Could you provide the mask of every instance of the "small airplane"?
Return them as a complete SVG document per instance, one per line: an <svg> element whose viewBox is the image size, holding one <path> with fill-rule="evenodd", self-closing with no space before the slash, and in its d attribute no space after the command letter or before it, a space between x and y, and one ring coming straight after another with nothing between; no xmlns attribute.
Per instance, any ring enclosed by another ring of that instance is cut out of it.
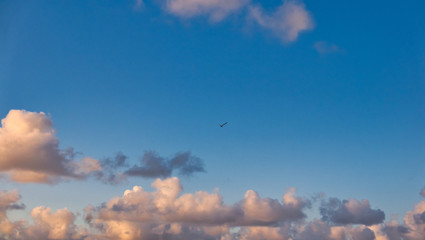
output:
<svg viewBox="0 0 425 240"><path fill-rule="evenodd" d="M222 124L217 124L221 127L225 126L225 125L229 122L226 122Z"/></svg>

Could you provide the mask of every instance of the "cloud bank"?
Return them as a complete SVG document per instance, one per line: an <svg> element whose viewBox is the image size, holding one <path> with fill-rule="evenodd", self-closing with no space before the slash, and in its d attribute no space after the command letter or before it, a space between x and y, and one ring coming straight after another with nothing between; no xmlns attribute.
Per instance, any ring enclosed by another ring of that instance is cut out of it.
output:
<svg viewBox="0 0 425 240"><path fill-rule="evenodd" d="M233 204L225 204L222 196L217 192L198 191L193 193L183 193L183 188L179 179L175 178L157 179L151 184L153 191L146 191L142 186L136 186L124 192L122 196L113 198L98 206L88 205L84 210L84 217L87 224L76 225L78 215L65 208L56 210L43 206L36 207L31 210L32 223L24 220L12 221L8 219L7 212L22 209L26 206L20 203L21 197L17 191L0 191L0 239L64 239L109 240L115 239L140 240L179 240L192 239L211 240L215 239L226 240L347 240L423 240L425 235L425 201L419 202L412 210L407 212L401 224L394 219L384 223L380 209L372 209L367 200L339 200L335 198L325 199L320 206L321 219L308 220L304 210L312 207L311 200L296 195L294 188L289 189L280 199L262 198L255 190L247 190L242 199Z"/></svg>

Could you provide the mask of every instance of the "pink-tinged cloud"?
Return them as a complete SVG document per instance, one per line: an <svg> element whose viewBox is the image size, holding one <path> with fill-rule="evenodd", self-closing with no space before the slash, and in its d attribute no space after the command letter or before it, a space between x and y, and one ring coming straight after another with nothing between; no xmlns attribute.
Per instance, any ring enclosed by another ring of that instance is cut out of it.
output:
<svg viewBox="0 0 425 240"><path fill-rule="evenodd" d="M23 110L10 110L6 117L1 120L0 137L0 172L6 173L11 180L18 182L54 183L62 179L79 179L84 178L90 173L94 171L98 171L100 167L98 160L87 158L82 159L81 162L73 161L73 150L64 150L59 148L59 139L55 136L55 132L51 119L44 113L30 112Z"/></svg>
<svg viewBox="0 0 425 240"><path fill-rule="evenodd" d="M222 20L231 14L234 13L243 8L248 4L249 4L250 0L165 0L165 10L169 13L182 18L191 18L199 16L206 16L213 22L217 22Z"/></svg>
<svg viewBox="0 0 425 240"><path fill-rule="evenodd" d="M253 190L249 190L241 201L232 205L227 205L223 203L222 196L216 192L212 193L201 191L181 195L182 188L179 179L175 178L170 178L164 180L158 179L151 185L157 190L153 192L146 192L142 187L136 186L131 190L127 190L121 198L117 197L112 199L102 206L96 208L89 212L90 219L96 224L103 223L107 225L109 221L152 222L163 224L170 224L175 223L182 224L240 226L266 226L290 220L295 220L304 218L305 216L302 211L307 205L308 201L302 198L292 196L291 202L287 204L274 199L262 198ZM291 191L290 195L295 195Z"/></svg>
<svg viewBox="0 0 425 240"><path fill-rule="evenodd" d="M309 206L307 199L295 196L295 189L291 189L283 195L282 200L267 198L261 198L254 190L249 190L241 200L231 205L224 204L221 195L217 192L210 193L205 191L182 194L183 188L178 178L156 179L152 184L154 191L147 191L138 185L126 191L122 196L113 198L97 207L89 205L85 210L85 217L88 225L80 226L76 224L77 215L64 208L55 211L47 207L42 206L33 208L31 212L32 221L28 222L24 220L12 221L7 218L6 212L24 208L20 201L20 195L15 191L6 191L0 192L0 239L29 239L40 240L48 239L67 240L71 239L100 240L113 240L117 239L138 240L185 240L189 239L212 240L216 239L225 240L336 240L424 240L425 232L425 201L419 202L412 211L407 212L402 223L394 219L387 222L370 225L355 223L336 224L332 222L315 219L308 222L302 210ZM367 201L342 201L337 209L344 207L360 214L369 215L372 211L359 209L369 209ZM301 213L293 215L293 211Z"/></svg>
<svg viewBox="0 0 425 240"><path fill-rule="evenodd" d="M33 219L34 224L26 228L24 234L29 239L82 239L85 231L80 231L74 223L75 219L75 215L71 212L66 209L60 209L54 212L48 207L41 206L35 208L31 211L31 215Z"/></svg>
<svg viewBox="0 0 425 240"><path fill-rule="evenodd" d="M0 220L5 219L6 217L6 211L14 209L24 209L26 205L18 203L21 197L16 190L13 191L0 191Z"/></svg>
<svg viewBox="0 0 425 240"><path fill-rule="evenodd" d="M249 7L249 18L263 28L272 32L276 36L283 42L292 42L298 39L300 33L307 31L313 30L315 25L314 21L310 13L306 9L304 4L298 1L288 0L289 1L284 1L282 5L278 7L275 11L271 13L267 13L260 5L253 5Z"/></svg>

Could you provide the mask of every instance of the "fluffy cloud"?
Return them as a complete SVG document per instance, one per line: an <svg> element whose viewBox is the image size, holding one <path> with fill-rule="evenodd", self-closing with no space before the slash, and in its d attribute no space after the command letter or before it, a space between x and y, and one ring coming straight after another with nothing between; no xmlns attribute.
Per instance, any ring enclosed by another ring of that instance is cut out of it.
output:
<svg viewBox="0 0 425 240"><path fill-rule="evenodd" d="M43 113L30 112L23 110L11 110L1 122L0 135L0 171L6 173L11 180L19 182L32 182L53 183L63 178L83 178L92 171L98 170L96 160L89 158L85 158L80 162L72 161L74 154L72 149L64 150L59 149L59 140L56 138L51 119Z"/></svg>
<svg viewBox="0 0 425 240"><path fill-rule="evenodd" d="M72 179L84 179L91 176L105 183L114 184L120 183L129 176L150 177L169 177L175 170L179 175L190 176L196 172L204 172L204 164L201 159L186 152L177 154L171 159L165 159L152 152L146 152L140 165L136 165L128 169L128 165L126 162L127 157L120 152L113 158L107 158L103 160L99 160L89 157L84 157L80 160L75 160L75 154L72 148L64 149L59 149L59 140L55 135L55 131L51 119L44 113L31 112L23 110L11 110L1 122L0 133L0 173L6 174L10 180L25 183L32 182L53 184L61 180Z"/></svg>
<svg viewBox="0 0 425 240"><path fill-rule="evenodd" d="M54 211L45 206L35 207L31 212L32 224L23 220L12 222L7 217L6 212L16 209L21 209L25 206L19 203L20 195L15 191L4 191L0 193L0 239L61 239L110 240L114 239L141 240L184 240L189 239L212 240L260 240L265 239L276 240L423 240L425 235L425 201L419 202L412 211L407 211L402 224L394 218L388 222L369 225L353 222L336 225L332 222L315 219L308 222L302 210L310 206L308 199L295 196L295 189L291 189L283 195L281 200L266 198L261 198L254 190L248 190L242 200L230 205L224 204L221 195L217 192L210 193L203 191L182 194L183 188L178 178L156 179L152 184L154 191L147 191L138 185L126 191L121 197L115 197L97 207L89 206L85 209L85 217L88 224L86 228L76 225L78 215L71 212L65 208ZM338 212L345 207L348 211L363 212L366 216L371 211L375 213L366 201L347 200L349 201L337 201L336 207L330 207ZM328 208L329 199L326 204L320 205Z"/></svg>
<svg viewBox="0 0 425 240"><path fill-rule="evenodd" d="M322 219L336 224L358 224L371 225L375 224L382 223L385 217L384 212L378 209L375 210L370 208L370 204L367 200L363 200L360 202L354 199L351 199L342 201L335 198L331 198L327 201L323 201L320 208L320 212L322 215Z"/></svg>
<svg viewBox="0 0 425 240"><path fill-rule="evenodd" d="M296 40L301 32L306 31L312 30L314 27L314 21L310 13L306 10L305 5L300 2L289 0L291 1L286 1L272 13L266 13L264 9L259 5L254 5L249 7L249 14L250 18L260 26L270 31L284 42L292 42Z"/></svg>
<svg viewBox="0 0 425 240"><path fill-rule="evenodd" d="M60 209L54 212L49 208L42 206L34 208L31 212L31 215L35 224L26 228L23 234L29 239L41 239L82 239L83 235L78 229L76 225L74 224L75 216L74 214L66 209Z"/></svg>
<svg viewBox="0 0 425 240"><path fill-rule="evenodd" d="M190 18L204 15L208 16L211 21L215 22L220 21L232 13L236 12L244 7L248 4L250 0L165 0L165 9L168 13L184 18Z"/></svg>
<svg viewBox="0 0 425 240"><path fill-rule="evenodd" d="M155 152L151 151L147 151L142 158L140 165L135 165L126 171L126 174L130 176L135 176L151 178L162 177L167 177L171 176L172 172L176 170L178 171L180 175L189 176L196 172L205 172L203 165L204 165L203 161L199 158L195 156L192 156L190 152L178 153L172 158L168 160L158 156Z"/></svg>
<svg viewBox="0 0 425 240"><path fill-rule="evenodd" d="M29 225L25 220L21 220L13 222L7 218L6 212L12 210L24 209L26 206L18 201L22 198L16 190L14 191L0 191L0 239L31 239L35 240L56 239L81 239L85 238L85 230L74 225L75 215L66 209L60 209L54 212L49 208L41 206L33 209L31 213L33 224Z"/></svg>
<svg viewBox="0 0 425 240"><path fill-rule="evenodd" d="M26 205L22 204L19 204L18 201L19 201L21 197L16 190L14 191L0 191L0 220L5 219L7 210L16 209L24 209Z"/></svg>
<svg viewBox="0 0 425 240"><path fill-rule="evenodd" d="M220 236L228 232L230 227L256 226L271 226L289 221L295 221L306 217L302 211L310 202L304 198L296 197L294 188L284 195L281 201L268 198L262 198L253 190L247 191L243 199L232 205L223 204L222 196L216 192L212 193L201 191L193 193L181 194L182 187L178 178L169 178L164 180L158 179L152 183L155 192L148 192L136 185L133 189L125 191L122 197L116 197L98 207L87 207L87 219L91 225L103 231L107 238L121 238L125 232L130 233L130 239L142 238L144 233L140 229L156 229L149 232L154 235L163 234L173 235L173 239L190 234L204 235L209 237ZM251 233L260 230L252 228Z"/></svg>

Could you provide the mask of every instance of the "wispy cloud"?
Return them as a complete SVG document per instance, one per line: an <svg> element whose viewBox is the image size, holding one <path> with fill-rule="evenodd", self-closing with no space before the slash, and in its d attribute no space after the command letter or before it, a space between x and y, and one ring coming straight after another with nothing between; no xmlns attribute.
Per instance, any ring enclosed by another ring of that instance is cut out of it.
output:
<svg viewBox="0 0 425 240"><path fill-rule="evenodd" d="M304 4L298 1L284 1L282 5L277 8L274 12L270 13L266 13L264 9L259 5L253 5L249 7L249 17L260 26L272 32L276 36L284 42L292 42L296 40L301 32L308 31L314 29L315 24L313 19L310 13L306 9Z"/></svg>
<svg viewBox="0 0 425 240"><path fill-rule="evenodd" d="M340 48L340 47L334 44L329 43L324 41L318 41L313 44L313 48L319 53L324 54L333 53L337 53L344 52L344 50Z"/></svg>
<svg viewBox="0 0 425 240"><path fill-rule="evenodd" d="M145 5L143 0L136 0L134 1L133 10L138 11L140 11L144 9Z"/></svg>
<svg viewBox="0 0 425 240"><path fill-rule="evenodd" d="M250 0L165 0L165 10L169 13L176 16L181 17L186 19L201 16L206 16L213 22L217 22L222 20L231 14L234 13L243 8L248 4L249 4Z"/></svg>
<svg viewBox="0 0 425 240"><path fill-rule="evenodd" d="M315 24L312 16L301 1L295 0L286 0L275 10L269 13L264 10L260 3L252 3L251 0L166 0L161 2L165 12L174 16L185 19L189 19L197 17L206 17L212 22L219 22L232 15L240 13L252 22L264 29L271 32L275 36L279 38L283 42L287 43L296 41L299 36L302 32L314 30Z"/></svg>

